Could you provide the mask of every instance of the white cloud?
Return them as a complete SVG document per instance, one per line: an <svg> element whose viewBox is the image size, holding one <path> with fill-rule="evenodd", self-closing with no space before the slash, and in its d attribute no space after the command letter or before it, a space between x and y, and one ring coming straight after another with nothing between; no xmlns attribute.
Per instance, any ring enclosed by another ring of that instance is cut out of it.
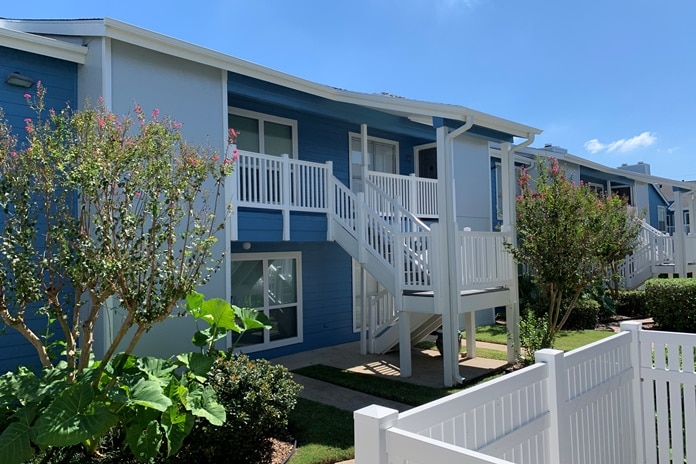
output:
<svg viewBox="0 0 696 464"><path fill-rule="evenodd" d="M603 150L606 146L604 144L600 143L598 139L593 139L586 142L585 142L584 146L586 150L593 154Z"/></svg>
<svg viewBox="0 0 696 464"><path fill-rule="evenodd" d="M608 152L612 152L617 151L623 153L627 153L637 149L651 146L657 141L657 137L651 132L646 131L638 135L627 139L617 140L607 144L602 143L597 139L592 139L584 143L585 149L592 154L605 150Z"/></svg>

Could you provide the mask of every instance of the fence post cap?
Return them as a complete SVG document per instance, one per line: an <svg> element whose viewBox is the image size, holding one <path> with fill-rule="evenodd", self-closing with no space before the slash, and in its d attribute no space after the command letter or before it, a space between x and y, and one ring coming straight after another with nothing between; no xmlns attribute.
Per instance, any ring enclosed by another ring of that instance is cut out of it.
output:
<svg viewBox="0 0 696 464"><path fill-rule="evenodd" d="M621 331L637 331L642 329L642 322L636 321L624 321L620 323L620 327Z"/></svg>
<svg viewBox="0 0 696 464"><path fill-rule="evenodd" d="M395 415L398 417L399 411L394 409L382 406L375 404L373 404L354 411L353 415L355 419L359 416L363 416L372 418L377 419L383 419L388 418Z"/></svg>

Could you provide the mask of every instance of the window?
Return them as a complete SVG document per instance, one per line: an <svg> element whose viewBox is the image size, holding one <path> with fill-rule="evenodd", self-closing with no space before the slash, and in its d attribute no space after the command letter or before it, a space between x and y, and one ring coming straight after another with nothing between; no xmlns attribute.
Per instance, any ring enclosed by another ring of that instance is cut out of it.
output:
<svg viewBox="0 0 696 464"><path fill-rule="evenodd" d="M237 141L237 149L245 151L273 155L287 154L292 158L297 156L297 121L244 110L231 109L228 118L228 127L236 130L238 134Z"/></svg>
<svg viewBox="0 0 696 464"><path fill-rule="evenodd" d="M605 188L603 184L592 182L587 182L586 184L590 190L599 196L603 195L604 193Z"/></svg>
<svg viewBox="0 0 696 464"><path fill-rule="evenodd" d="M690 232L690 214L688 210L684 210L683 212L683 216L684 232L687 234L691 233Z"/></svg>
<svg viewBox="0 0 696 464"><path fill-rule="evenodd" d="M393 174L398 172L398 142L372 137L368 137L368 149L367 169L373 171ZM362 186L362 169L363 163L361 138L360 134L351 133L350 138L351 190L359 192L363 191Z"/></svg>
<svg viewBox="0 0 696 464"><path fill-rule="evenodd" d="M300 253L233 254L232 259L231 286L232 303L241 307L249 307L264 312L270 319L271 330L252 330L244 334L238 345L246 352L255 351L302 342L301 312L301 266Z"/></svg>
<svg viewBox="0 0 696 464"><path fill-rule="evenodd" d="M663 232L667 232L667 221L666 208L663 206L657 206L657 229Z"/></svg>

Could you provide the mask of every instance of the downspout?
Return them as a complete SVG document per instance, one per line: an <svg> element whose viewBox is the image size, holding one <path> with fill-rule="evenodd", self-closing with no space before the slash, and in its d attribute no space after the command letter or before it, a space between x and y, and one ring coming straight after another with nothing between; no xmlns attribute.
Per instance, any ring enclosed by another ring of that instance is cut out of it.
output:
<svg viewBox="0 0 696 464"><path fill-rule="evenodd" d="M439 252L440 261L447 264L440 267L442 279L440 292L442 296L441 301L446 307L442 309L443 328L444 382L446 386L451 386L453 381L457 384L461 384L465 379L459 374L458 323L459 294L458 279L458 264L456 259L451 259L449 250L456 250L457 224L455 218L455 196L453 177L453 139L473 128L474 116L468 115L464 125L449 133L445 133L446 125L438 129L438 139L442 141L442 155L438 154L438 171L444 174L444 182L438 184L438 196L444 212L444 224L438 228L440 237L438 241L441 245Z"/></svg>
<svg viewBox="0 0 696 464"><path fill-rule="evenodd" d="M506 155L506 169L504 169L502 183L507 186L507 192L504 196L503 215L503 225L502 232L510 232L510 241L512 246L516 247L517 243L516 226L516 209L515 194L516 176L514 159L514 155L516 151L524 149L533 143L535 138L535 133L527 133L527 140L515 145L505 143L502 148L507 150ZM520 344L519 321L520 316L518 279L514 278L510 290L512 297L512 305L507 306L506 311L507 330L509 334L507 348L507 358L508 362L513 363L518 357ZM517 274L516 267L514 273Z"/></svg>

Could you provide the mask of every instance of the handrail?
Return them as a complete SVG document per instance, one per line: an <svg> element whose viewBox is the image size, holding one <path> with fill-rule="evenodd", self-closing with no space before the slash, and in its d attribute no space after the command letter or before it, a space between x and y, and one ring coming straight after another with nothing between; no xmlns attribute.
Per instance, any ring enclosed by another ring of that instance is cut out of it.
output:
<svg viewBox="0 0 696 464"><path fill-rule="evenodd" d="M366 179L373 183L379 189L387 194L390 198L399 198L400 203L406 210L413 211L418 217L429 218L436 218L440 215L437 200L437 180L433 179L417 177L414 173L408 176L373 171L369 171Z"/></svg>
<svg viewBox="0 0 696 464"><path fill-rule="evenodd" d="M321 164L293 159L286 155L276 156L240 151L235 173L237 180L235 206L281 210L284 218L284 238L289 239L289 211L323 212L330 215L334 224L338 224L357 241L357 259L364 263L368 252L385 265L395 280L388 287L412 290L431 290L433 285L431 267L434 256L432 231L415 213L406 209L401 199L391 197L391 192L383 190L372 179L397 179L397 175L370 174L363 184L367 191L363 194L356 194L332 175L332 163ZM491 232L470 232L461 236L458 254L461 274L462 289L506 285L513 281L511 275L514 269L511 256L503 249L504 234ZM412 176L399 176L412 182L421 182ZM333 225L329 224L329 236L333 237ZM433 184L429 178L426 183Z"/></svg>

